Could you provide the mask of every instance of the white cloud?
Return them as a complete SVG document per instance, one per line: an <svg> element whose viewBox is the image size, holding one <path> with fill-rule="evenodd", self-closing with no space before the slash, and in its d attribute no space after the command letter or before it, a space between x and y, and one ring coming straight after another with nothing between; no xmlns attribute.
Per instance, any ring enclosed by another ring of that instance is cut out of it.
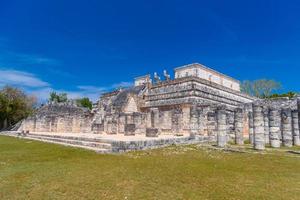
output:
<svg viewBox="0 0 300 200"><path fill-rule="evenodd" d="M33 74L21 71L13 70L1 70L0 68L0 85L7 85L5 84L18 86L25 87L46 87L50 85L50 84L38 78Z"/></svg>
<svg viewBox="0 0 300 200"><path fill-rule="evenodd" d="M36 96L40 102L45 102L49 98L49 94L54 91L58 93L67 93L69 98L75 99L78 98L86 97L90 98L94 102L98 100L101 94L112 90L121 87L129 87L133 85L131 82L122 82L103 87L96 86L90 85L80 85L75 88L77 89L72 90L56 89L50 86L50 83L44 81L39 78L34 74L22 71L5 69L0 69L0 88L6 85L10 85L22 88L29 94Z"/></svg>
<svg viewBox="0 0 300 200"><path fill-rule="evenodd" d="M2 51L4 50L0 51L1 55L0 56L0 60L1 64L6 65L15 65L13 66L20 65L25 65L23 64L30 65L58 65L61 63L57 60L53 59L44 57L39 55L31 54L24 54L15 52L7 51Z"/></svg>
<svg viewBox="0 0 300 200"><path fill-rule="evenodd" d="M48 68L45 68L48 72L56 76L58 76L68 78L73 78L76 77L72 74L68 72L60 70L60 69L55 68L51 67L46 67Z"/></svg>
<svg viewBox="0 0 300 200"><path fill-rule="evenodd" d="M77 86L77 88L83 91L90 92L104 92L108 89L105 87L99 87L88 85L79 85L81 86Z"/></svg>

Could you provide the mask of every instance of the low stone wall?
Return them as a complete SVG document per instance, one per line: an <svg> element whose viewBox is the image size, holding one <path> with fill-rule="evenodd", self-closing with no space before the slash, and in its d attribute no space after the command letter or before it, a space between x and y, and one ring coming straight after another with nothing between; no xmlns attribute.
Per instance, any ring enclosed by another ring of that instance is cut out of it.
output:
<svg viewBox="0 0 300 200"><path fill-rule="evenodd" d="M87 133L92 131L92 117L91 113L87 110L83 108L77 107L73 105L59 104L49 104L44 106L40 109L33 116L29 117L23 121L19 129L20 131L41 132L62 132Z"/></svg>
<svg viewBox="0 0 300 200"><path fill-rule="evenodd" d="M190 144L199 143L204 142L202 143L209 142L215 142L216 138L215 137L201 136L197 136L194 138L189 137L191 136L181 136L183 137L169 138L164 138L158 139L160 138L154 138L150 140L149 139L145 140L135 141L137 140L129 141L112 141L108 142L112 145L112 151L115 152L123 152L135 150L141 150L159 148L172 145L175 144Z"/></svg>

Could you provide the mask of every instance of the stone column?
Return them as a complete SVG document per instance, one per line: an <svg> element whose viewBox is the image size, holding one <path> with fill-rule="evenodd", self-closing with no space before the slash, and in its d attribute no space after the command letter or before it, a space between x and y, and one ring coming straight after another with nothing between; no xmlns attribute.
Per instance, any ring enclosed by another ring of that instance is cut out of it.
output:
<svg viewBox="0 0 300 200"><path fill-rule="evenodd" d="M249 120L248 119L249 123L249 140L250 144L254 144L254 130L253 126L254 126L253 116L253 112L251 111L250 110L248 114Z"/></svg>
<svg viewBox="0 0 300 200"><path fill-rule="evenodd" d="M197 134L198 130L198 118L197 107L198 106L194 105L191 107L190 118L190 137L194 139L196 134Z"/></svg>
<svg viewBox="0 0 300 200"><path fill-rule="evenodd" d="M295 146L300 146L299 127L299 121L298 110L294 110L293 112L292 110L292 117L293 133L293 141Z"/></svg>
<svg viewBox="0 0 300 200"><path fill-rule="evenodd" d="M283 146L289 147L293 146L292 126L292 121L291 110L290 108L286 108L282 109L281 115L282 117L282 130Z"/></svg>
<svg viewBox="0 0 300 200"><path fill-rule="evenodd" d="M257 104L253 104L253 112L254 130L254 149L259 150L264 150L265 148L264 131L264 123L263 108L262 106Z"/></svg>
<svg viewBox="0 0 300 200"><path fill-rule="evenodd" d="M150 108L149 110L146 114L146 126L147 128L151 128L152 126L152 121L153 123L152 118L153 113L152 112Z"/></svg>
<svg viewBox="0 0 300 200"><path fill-rule="evenodd" d="M270 143L271 147L275 148L279 148L280 146L280 136L279 138L280 132L281 122L280 111L276 108L272 108L274 107L270 108L269 118L270 130Z"/></svg>
<svg viewBox="0 0 300 200"><path fill-rule="evenodd" d="M211 137L215 137L216 135L216 131L217 127L216 122L216 112L208 112L207 115L207 136Z"/></svg>
<svg viewBox="0 0 300 200"><path fill-rule="evenodd" d="M172 132L174 135L179 134L180 134L181 130L181 128L182 112L180 107L176 107L178 108L174 108L172 112Z"/></svg>
<svg viewBox="0 0 300 200"><path fill-rule="evenodd" d="M235 111L234 116L235 138L235 143L239 145L243 145L244 144L243 131L243 109L241 108L237 108Z"/></svg>
<svg viewBox="0 0 300 200"><path fill-rule="evenodd" d="M157 126L159 125L159 112L158 108L151 108L148 114L147 115L146 133L146 137L158 137L159 133L159 130Z"/></svg>
<svg viewBox="0 0 300 200"><path fill-rule="evenodd" d="M151 108L149 113L148 114L147 119L148 123L147 121L147 126L153 128L158 128L159 124L159 112L158 108Z"/></svg>
<svg viewBox="0 0 300 200"><path fill-rule="evenodd" d="M263 111L264 115L264 133L265 143L268 144L270 143L270 138L269 140L270 136L269 123L269 109L270 108L264 107Z"/></svg>
<svg viewBox="0 0 300 200"><path fill-rule="evenodd" d="M217 145L220 147L225 147L227 143L227 134L228 130L226 122L226 112L224 108L218 108L217 111Z"/></svg>

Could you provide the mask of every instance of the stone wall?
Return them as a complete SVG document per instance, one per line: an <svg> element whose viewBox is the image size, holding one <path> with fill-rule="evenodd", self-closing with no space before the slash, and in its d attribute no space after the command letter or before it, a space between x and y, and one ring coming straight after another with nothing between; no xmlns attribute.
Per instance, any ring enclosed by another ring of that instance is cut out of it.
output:
<svg viewBox="0 0 300 200"><path fill-rule="evenodd" d="M255 98L249 96L214 83L195 77L189 77L172 80L174 81L163 82L155 85L151 85L145 95L145 107L153 107L173 105L184 104L202 104L206 105L217 104L224 104L229 107L233 108L238 106L238 105L251 102L255 100Z"/></svg>
<svg viewBox="0 0 300 200"><path fill-rule="evenodd" d="M77 107L73 105L61 104L48 104L39 109L34 115L24 120L21 125L20 130L28 131L33 132L69 132L80 133L78 132L88 133L92 131L92 116L89 111L82 108Z"/></svg>

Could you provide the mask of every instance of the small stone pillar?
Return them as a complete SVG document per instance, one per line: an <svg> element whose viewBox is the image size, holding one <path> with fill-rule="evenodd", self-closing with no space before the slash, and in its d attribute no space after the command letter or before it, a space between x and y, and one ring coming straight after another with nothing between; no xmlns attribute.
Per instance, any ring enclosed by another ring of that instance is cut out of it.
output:
<svg viewBox="0 0 300 200"><path fill-rule="evenodd" d="M279 109L275 108L270 108L269 118L270 130L270 143L271 147L275 148L279 148L280 146L280 136L279 138L280 133L281 121L280 113Z"/></svg>
<svg viewBox="0 0 300 200"><path fill-rule="evenodd" d="M254 149L259 150L264 150L265 148L264 131L264 123L263 108L262 106L257 104L253 104L253 112L254 130Z"/></svg>
<svg viewBox="0 0 300 200"><path fill-rule="evenodd" d="M212 137L216 137L217 122L216 117L216 112L208 112L207 115L207 136Z"/></svg>
<svg viewBox="0 0 300 200"><path fill-rule="evenodd" d="M217 146L220 147L225 147L227 143L227 134L228 130L226 122L226 111L224 107L221 107L217 109Z"/></svg>
<svg viewBox="0 0 300 200"><path fill-rule="evenodd" d="M292 118L293 134L293 142L295 146L300 146L299 125L299 121L298 110L294 110L293 112L292 110Z"/></svg>
<svg viewBox="0 0 300 200"><path fill-rule="evenodd" d="M265 107L264 107L263 111L264 117L264 132L265 144L269 144L270 142L270 134L269 125L270 127L269 122L269 108Z"/></svg>
<svg viewBox="0 0 300 200"><path fill-rule="evenodd" d="M194 105L191 107L190 118L190 138L194 139L196 134L197 134L198 130L198 118L197 107L198 106Z"/></svg>
<svg viewBox="0 0 300 200"><path fill-rule="evenodd" d="M146 137L158 137L159 133L159 128L158 130L159 122L159 112L158 108L151 108L149 113L147 114Z"/></svg>
<svg viewBox="0 0 300 200"><path fill-rule="evenodd" d="M125 131L124 135L127 136L134 136L135 134L136 129L136 125L134 124L126 124L125 127Z"/></svg>
<svg viewBox="0 0 300 200"><path fill-rule="evenodd" d="M282 118L282 132L283 146L290 147L294 146L293 145L292 127L292 122L291 109L289 108L285 108L283 109L281 114Z"/></svg>
<svg viewBox="0 0 300 200"><path fill-rule="evenodd" d="M251 111L250 110L248 114L249 128L249 140L250 144L254 144L254 125L253 116L253 112Z"/></svg>
<svg viewBox="0 0 300 200"><path fill-rule="evenodd" d="M241 108L237 108L235 111L234 115L235 137L235 143L239 145L243 145L244 144L243 131L243 109Z"/></svg>
<svg viewBox="0 0 300 200"><path fill-rule="evenodd" d="M153 114L150 108L149 110L146 114L146 127L148 128L152 127L153 123L152 125L153 122L152 117Z"/></svg>
<svg viewBox="0 0 300 200"><path fill-rule="evenodd" d="M154 128L158 128L160 124L159 117L159 109L157 108L151 108L150 111L150 117L149 115L150 119L150 125L152 128L156 127Z"/></svg>

